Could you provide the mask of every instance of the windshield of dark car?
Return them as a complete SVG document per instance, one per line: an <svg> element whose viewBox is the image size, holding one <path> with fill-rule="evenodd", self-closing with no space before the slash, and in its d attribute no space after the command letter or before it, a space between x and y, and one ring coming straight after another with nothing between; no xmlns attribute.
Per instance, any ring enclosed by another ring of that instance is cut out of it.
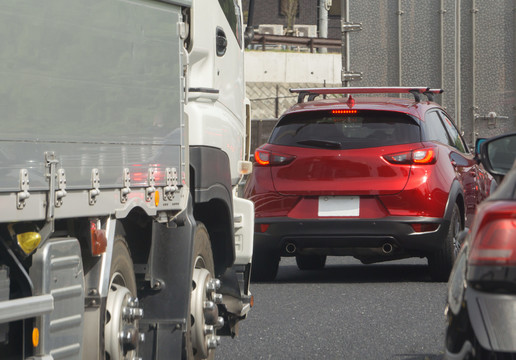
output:
<svg viewBox="0 0 516 360"><path fill-rule="evenodd" d="M419 142L421 138L419 126L411 116L402 113L381 111L358 111L348 114L335 114L331 111L316 111L290 114L280 119L269 139L269 143L279 145L334 149L351 149L375 147Z"/></svg>

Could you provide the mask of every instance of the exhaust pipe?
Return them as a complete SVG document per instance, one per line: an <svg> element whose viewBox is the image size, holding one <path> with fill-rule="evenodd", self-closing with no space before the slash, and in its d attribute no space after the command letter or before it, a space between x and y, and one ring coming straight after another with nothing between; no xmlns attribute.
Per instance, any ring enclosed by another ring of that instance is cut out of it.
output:
<svg viewBox="0 0 516 360"><path fill-rule="evenodd" d="M294 243L288 243L285 247L286 252L290 254L291 254L295 253L296 249L296 247Z"/></svg>
<svg viewBox="0 0 516 360"><path fill-rule="evenodd" d="M384 245L383 243L382 250L384 254L389 254L393 251L393 247L392 244L388 243L385 243Z"/></svg>

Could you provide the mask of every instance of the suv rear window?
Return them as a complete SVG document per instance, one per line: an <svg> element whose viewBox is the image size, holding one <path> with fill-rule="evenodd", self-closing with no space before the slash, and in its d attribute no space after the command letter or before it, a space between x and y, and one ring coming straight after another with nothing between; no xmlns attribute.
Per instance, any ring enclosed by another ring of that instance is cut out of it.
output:
<svg viewBox="0 0 516 360"><path fill-rule="evenodd" d="M331 111L319 111L290 114L280 119L270 136L269 143L279 145L320 148L339 149L353 149L375 147L419 142L421 138L419 126L411 116L401 113L378 111L371 111L351 110L351 114L336 114Z"/></svg>

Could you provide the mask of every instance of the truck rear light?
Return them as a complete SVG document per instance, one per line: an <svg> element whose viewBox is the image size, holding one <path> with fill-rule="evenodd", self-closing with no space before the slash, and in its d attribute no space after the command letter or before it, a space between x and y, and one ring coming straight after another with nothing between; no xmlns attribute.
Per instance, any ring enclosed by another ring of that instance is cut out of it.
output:
<svg viewBox="0 0 516 360"><path fill-rule="evenodd" d="M37 249L42 240L41 234L40 234L38 229L32 224L28 223L12 223L14 224L9 224L7 228L12 239L18 246L18 253L23 256L28 256Z"/></svg>
<svg viewBox="0 0 516 360"><path fill-rule="evenodd" d="M91 246L92 256L99 256L103 254L106 250L107 246L107 241L106 230L100 228L100 221L90 221Z"/></svg>
<svg viewBox="0 0 516 360"><path fill-rule="evenodd" d="M40 335L39 330L36 326L34 329L33 327L32 338L32 343L34 348L38 347L40 338Z"/></svg>
<svg viewBox="0 0 516 360"><path fill-rule="evenodd" d="M270 166L287 165L295 159L295 156L283 154L267 151L268 150L257 149L255 152L255 159L256 163L262 166Z"/></svg>
<svg viewBox="0 0 516 360"><path fill-rule="evenodd" d="M37 232L25 232L16 235L17 242L19 246L23 251L26 255L28 255L32 253L39 245L42 239L40 234Z"/></svg>
<svg viewBox="0 0 516 360"><path fill-rule="evenodd" d="M474 234L469 257L469 261L471 265L492 265L497 266L516 265L516 216L514 212L514 207L512 206L506 208L502 208L496 211L488 212L480 219L480 223Z"/></svg>
<svg viewBox="0 0 516 360"><path fill-rule="evenodd" d="M384 155L383 157L388 163L399 165L397 164L409 165L416 164L421 165L434 164L437 159L437 148L425 148L399 153Z"/></svg>

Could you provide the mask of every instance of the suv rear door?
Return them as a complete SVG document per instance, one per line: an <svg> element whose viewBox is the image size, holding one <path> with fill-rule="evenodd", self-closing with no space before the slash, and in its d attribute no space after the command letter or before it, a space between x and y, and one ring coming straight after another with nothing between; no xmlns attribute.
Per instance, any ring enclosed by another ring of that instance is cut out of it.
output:
<svg viewBox="0 0 516 360"><path fill-rule="evenodd" d="M268 143L272 145L273 151L296 157L289 165L271 167L275 190L284 195L384 195L395 194L403 190L407 182L410 170L409 166L396 166L388 163L381 156L406 151L420 146L420 129L416 120L407 114L395 112L362 110L330 110L288 114L279 121L272 133Z"/></svg>

